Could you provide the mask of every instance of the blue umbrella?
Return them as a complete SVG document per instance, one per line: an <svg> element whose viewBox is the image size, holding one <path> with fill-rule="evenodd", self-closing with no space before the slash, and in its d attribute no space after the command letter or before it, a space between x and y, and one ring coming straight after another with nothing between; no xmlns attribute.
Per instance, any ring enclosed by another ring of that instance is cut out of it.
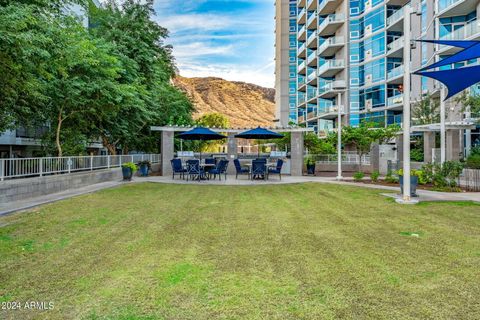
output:
<svg viewBox="0 0 480 320"><path fill-rule="evenodd" d="M235 135L236 138L251 139L265 140L272 139L277 139L285 137L283 135L269 130L264 128L258 127L256 129L252 129L239 134ZM258 148L258 154L260 153Z"/></svg>
<svg viewBox="0 0 480 320"><path fill-rule="evenodd" d="M179 138L183 140L198 140L203 141L216 140L220 140L228 137L222 135L211 130L207 128L201 127L197 127L189 131L184 132L178 135ZM200 153L200 161L201 159L201 151Z"/></svg>

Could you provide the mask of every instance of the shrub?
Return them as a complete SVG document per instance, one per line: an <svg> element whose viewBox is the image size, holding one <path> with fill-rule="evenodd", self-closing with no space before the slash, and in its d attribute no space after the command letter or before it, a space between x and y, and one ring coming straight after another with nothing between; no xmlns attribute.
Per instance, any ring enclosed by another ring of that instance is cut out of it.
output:
<svg viewBox="0 0 480 320"><path fill-rule="evenodd" d="M378 171L373 171L370 176L372 182L378 182L378 181L380 174Z"/></svg>
<svg viewBox="0 0 480 320"><path fill-rule="evenodd" d="M457 180L461 174L464 166L461 162L457 161L446 161L442 166L436 163L434 164L425 164L422 168L422 174L418 177L425 183L432 183L435 187L439 188L450 187L456 187L457 183Z"/></svg>
<svg viewBox="0 0 480 320"><path fill-rule="evenodd" d="M478 146L473 147L470 152L470 155L480 155L480 145L476 145Z"/></svg>
<svg viewBox="0 0 480 320"><path fill-rule="evenodd" d="M387 173L386 177L385 178L385 182L390 183L398 183L399 181L398 177L394 175L393 174L391 170L390 169Z"/></svg>
<svg viewBox="0 0 480 320"><path fill-rule="evenodd" d="M313 165L315 164L315 161L312 155L307 155L304 160L304 162L306 166Z"/></svg>
<svg viewBox="0 0 480 320"><path fill-rule="evenodd" d="M411 160L417 162L422 162L424 159L424 154L422 149L412 149L411 152Z"/></svg>
<svg viewBox="0 0 480 320"><path fill-rule="evenodd" d="M472 169L480 169L480 153L476 154L474 154L472 153L466 160L466 167Z"/></svg>
<svg viewBox="0 0 480 320"><path fill-rule="evenodd" d="M365 175L363 174L365 173L358 171L360 172L355 172L353 176L354 180L354 181L359 182L363 179Z"/></svg>
<svg viewBox="0 0 480 320"><path fill-rule="evenodd" d="M131 172L134 173L137 171L137 165L136 167L135 163L131 162L127 162L127 163L122 164L122 168L129 168L133 171Z"/></svg>
<svg viewBox="0 0 480 320"><path fill-rule="evenodd" d="M146 165L150 170L151 168L151 162L147 160L143 160L145 161L141 161L137 163L138 168L139 167L143 165Z"/></svg>

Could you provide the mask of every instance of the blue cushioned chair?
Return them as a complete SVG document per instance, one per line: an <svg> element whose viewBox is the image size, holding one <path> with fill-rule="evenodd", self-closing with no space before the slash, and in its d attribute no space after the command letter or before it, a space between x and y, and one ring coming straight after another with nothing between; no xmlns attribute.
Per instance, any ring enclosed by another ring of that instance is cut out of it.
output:
<svg viewBox="0 0 480 320"><path fill-rule="evenodd" d="M219 176L219 180L221 180L221 175L224 174L226 180L226 171L228 164L228 160L220 160L215 168L210 170L209 173L209 175L213 175L215 180L217 175Z"/></svg>
<svg viewBox="0 0 480 320"><path fill-rule="evenodd" d="M277 162L276 167L274 168L269 168L268 171L268 175L273 174L278 174L281 181L281 172L283 164L284 161L282 159L278 159Z"/></svg>
<svg viewBox="0 0 480 320"><path fill-rule="evenodd" d="M196 159L194 160L187 160L187 182L189 178L189 177L197 180L201 180L205 173L203 169L200 166L200 161Z"/></svg>
<svg viewBox="0 0 480 320"><path fill-rule="evenodd" d="M265 179L267 178L266 161L260 160L253 160L252 163L252 168L251 177L252 179L261 177L261 178Z"/></svg>
<svg viewBox="0 0 480 320"><path fill-rule="evenodd" d="M234 163L236 171L236 179L238 179L238 175L247 174L249 177L250 179L250 172L249 168L243 168L241 165L239 160L235 158Z"/></svg>
<svg viewBox="0 0 480 320"><path fill-rule="evenodd" d="M176 174L181 176L183 179L187 171L182 165L182 160L179 158L175 158L171 160L172 172L172 179L174 179Z"/></svg>
<svg viewBox="0 0 480 320"><path fill-rule="evenodd" d="M217 160L214 158L206 158L205 160L205 164L212 164L216 166L217 164ZM215 167L205 167L205 171L208 172L214 168Z"/></svg>

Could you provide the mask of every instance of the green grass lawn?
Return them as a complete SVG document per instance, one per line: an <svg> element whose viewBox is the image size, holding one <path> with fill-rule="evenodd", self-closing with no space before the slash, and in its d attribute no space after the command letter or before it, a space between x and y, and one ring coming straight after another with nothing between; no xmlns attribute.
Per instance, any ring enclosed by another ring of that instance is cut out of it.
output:
<svg viewBox="0 0 480 320"><path fill-rule="evenodd" d="M0 301L45 301L54 303L54 309L47 311L0 311L0 319L300 319L480 319L480 206L469 203L426 203L414 206L401 206L380 195L378 190L332 185L310 184L264 186L212 186L145 184L132 184L55 203L30 212L0 218Z"/></svg>

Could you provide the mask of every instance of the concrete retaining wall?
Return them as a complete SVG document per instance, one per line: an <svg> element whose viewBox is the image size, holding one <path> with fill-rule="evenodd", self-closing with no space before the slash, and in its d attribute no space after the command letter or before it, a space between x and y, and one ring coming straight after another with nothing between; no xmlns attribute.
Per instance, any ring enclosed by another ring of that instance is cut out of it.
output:
<svg viewBox="0 0 480 320"><path fill-rule="evenodd" d="M0 182L0 203L5 203L47 195L73 189L104 182L122 180L122 172L120 168L113 168L115 169L98 170L69 174L63 174L40 177L10 180ZM155 164L151 166L154 172L158 172L160 168L160 164Z"/></svg>

